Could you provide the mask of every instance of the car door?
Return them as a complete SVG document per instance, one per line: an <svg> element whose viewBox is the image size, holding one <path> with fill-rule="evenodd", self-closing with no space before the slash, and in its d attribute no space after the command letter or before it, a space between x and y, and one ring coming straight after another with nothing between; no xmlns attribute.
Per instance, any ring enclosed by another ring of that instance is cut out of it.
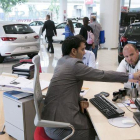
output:
<svg viewBox="0 0 140 140"><path fill-rule="evenodd" d="M65 39L65 35L62 34L66 31L65 30L66 22L62 23L61 23L56 26L57 36L54 36L53 39L55 41L61 41Z"/></svg>

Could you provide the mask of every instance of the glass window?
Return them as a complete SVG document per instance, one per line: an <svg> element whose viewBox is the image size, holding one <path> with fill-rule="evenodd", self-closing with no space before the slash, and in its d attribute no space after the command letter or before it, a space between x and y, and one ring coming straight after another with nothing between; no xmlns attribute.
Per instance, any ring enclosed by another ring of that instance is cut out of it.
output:
<svg viewBox="0 0 140 140"><path fill-rule="evenodd" d="M81 28L82 27L82 23L78 23L74 22L73 24L74 28Z"/></svg>
<svg viewBox="0 0 140 140"><path fill-rule="evenodd" d="M134 25L136 26L132 25L134 26L129 26L125 34L128 35L140 35L140 25Z"/></svg>
<svg viewBox="0 0 140 140"><path fill-rule="evenodd" d="M7 25L3 26L4 30L6 34L25 34L34 33L33 29L31 29L28 25L24 24L20 25L22 24L15 24L13 25Z"/></svg>
<svg viewBox="0 0 140 140"><path fill-rule="evenodd" d="M36 26L36 22L33 22L28 25L30 26Z"/></svg>
<svg viewBox="0 0 140 140"><path fill-rule="evenodd" d="M38 21L38 25L43 25L44 23L42 21Z"/></svg>
<svg viewBox="0 0 140 140"><path fill-rule="evenodd" d="M67 23L63 23L58 25L57 24L56 29L61 29L65 28L66 24Z"/></svg>

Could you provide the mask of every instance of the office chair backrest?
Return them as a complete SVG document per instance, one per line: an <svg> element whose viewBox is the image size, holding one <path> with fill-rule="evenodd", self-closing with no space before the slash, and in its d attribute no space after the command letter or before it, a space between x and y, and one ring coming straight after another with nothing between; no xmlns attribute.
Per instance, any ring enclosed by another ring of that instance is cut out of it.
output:
<svg viewBox="0 0 140 140"><path fill-rule="evenodd" d="M72 130L71 134L70 134L63 139L63 140L67 140L69 138L73 135L75 130L73 126L69 123L59 122L46 120L42 120L41 118L42 106L43 98L41 89L39 79L39 71L40 61L40 57L37 55L33 57L32 62L33 62L35 66L34 79L34 102L35 106L36 114L34 122L35 126L47 127L56 128L64 128L68 127L72 129Z"/></svg>
<svg viewBox="0 0 140 140"><path fill-rule="evenodd" d="M37 55L32 59L32 63L33 62L35 66L34 79L34 86L33 84L34 88L34 102L36 111L36 115L38 116L36 116L38 120L41 120L41 110L40 109L41 103L43 100L43 98L40 84L39 79L39 71L40 63L40 59L39 55Z"/></svg>

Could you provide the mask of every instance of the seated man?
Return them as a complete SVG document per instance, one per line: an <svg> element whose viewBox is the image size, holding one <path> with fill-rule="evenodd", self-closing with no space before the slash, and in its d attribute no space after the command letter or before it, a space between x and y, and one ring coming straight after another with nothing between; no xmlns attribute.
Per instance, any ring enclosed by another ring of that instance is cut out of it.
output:
<svg viewBox="0 0 140 140"><path fill-rule="evenodd" d="M132 74L138 71L139 69L140 71L140 62L139 58L140 58L138 49L137 49L135 45L131 44L128 44L124 46L123 51L124 58L119 65L117 69L118 72L123 72L132 73ZM127 88L131 88L132 86L131 87L131 82L126 82L128 83L124 83L124 87ZM138 84L137 85L138 87Z"/></svg>
<svg viewBox="0 0 140 140"><path fill-rule="evenodd" d="M111 71L106 71L95 69L91 67L86 66L82 61L83 56L85 53L85 44L86 40L80 35L76 35L76 36L69 37L65 40L64 41L62 45L62 52L63 56L59 59L49 86L45 99L44 106L42 114L42 119L50 120L54 121L65 122L69 123L73 125L75 129L75 133L74 134L69 140L94 140L96 134L91 122L87 114L83 112L83 109L86 109L88 106L88 102L86 101L81 97L80 98L80 93L83 83L84 80L89 81L115 82L126 82L130 79L132 78L136 80L140 80L140 72L135 73L130 75L127 73ZM45 131L47 135L51 138L55 140L61 140L72 132L72 130L68 128L50 128L44 127Z"/></svg>
<svg viewBox="0 0 140 140"><path fill-rule="evenodd" d="M88 50L85 50L85 53L82 60L84 64L90 67L95 68L96 68L95 56L93 52Z"/></svg>

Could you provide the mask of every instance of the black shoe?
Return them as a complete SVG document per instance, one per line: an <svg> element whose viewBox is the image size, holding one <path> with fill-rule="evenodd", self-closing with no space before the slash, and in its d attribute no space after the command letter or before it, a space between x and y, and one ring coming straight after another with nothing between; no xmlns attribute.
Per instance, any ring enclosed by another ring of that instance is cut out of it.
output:
<svg viewBox="0 0 140 140"><path fill-rule="evenodd" d="M55 53L51 51L50 53Z"/></svg>

